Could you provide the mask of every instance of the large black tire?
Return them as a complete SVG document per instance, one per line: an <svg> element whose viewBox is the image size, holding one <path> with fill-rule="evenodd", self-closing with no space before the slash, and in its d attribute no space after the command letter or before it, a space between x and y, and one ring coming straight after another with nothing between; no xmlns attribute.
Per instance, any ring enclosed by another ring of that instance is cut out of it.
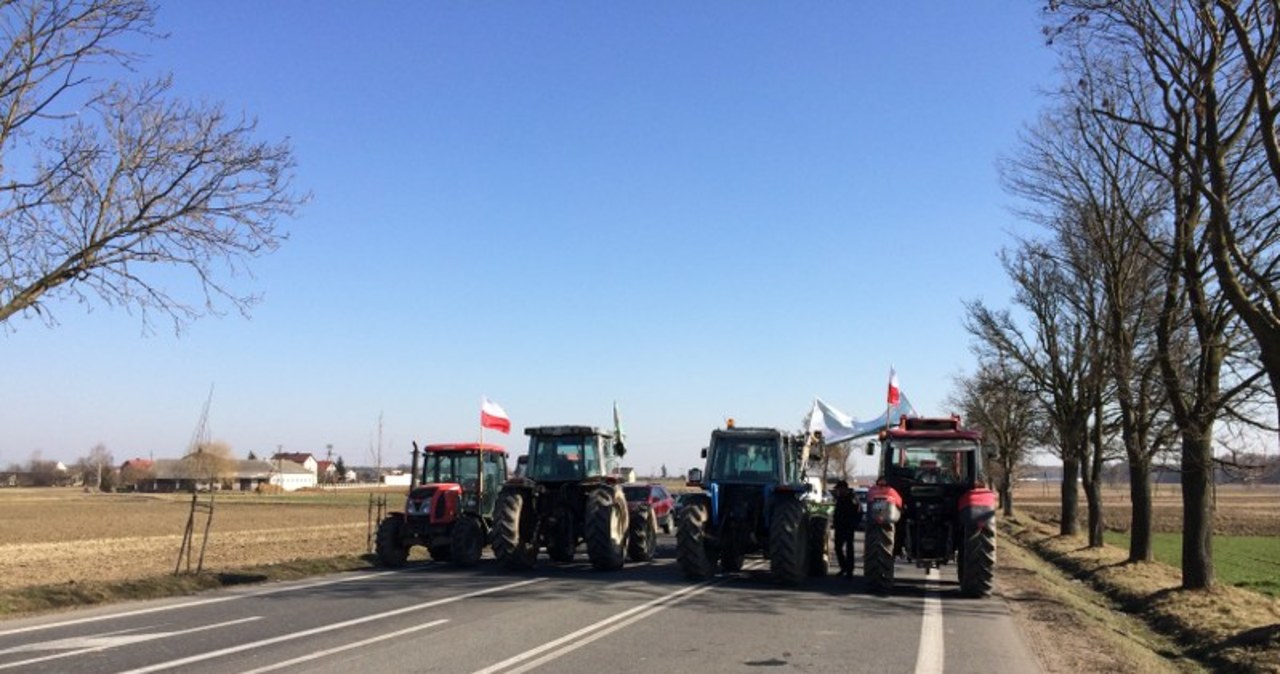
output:
<svg viewBox="0 0 1280 674"><path fill-rule="evenodd" d="M799 585L808 574L807 555L807 541L808 535L804 504L794 497L782 496L775 502L769 528L769 556L771 573L776 581L789 585Z"/></svg>
<svg viewBox="0 0 1280 674"><path fill-rule="evenodd" d="M960 552L959 577L962 594L969 597L986 597L991 595L996 557L996 533L993 526L986 526L978 528L971 526L965 526L965 535L963 547Z"/></svg>
<svg viewBox="0 0 1280 674"><path fill-rule="evenodd" d="M677 562L686 577L695 580L703 580L711 577L714 572L713 560L708 553L706 543L706 528L708 524L708 513L707 504L700 502L693 502L683 509L676 533L677 543Z"/></svg>
<svg viewBox="0 0 1280 674"><path fill-rule="evenodd" d="M869 522L865 531L864 548L864 565L863 574L869 588L877 593L889 593L892 589L894 577L894 525L878 525Z"/></svg>
<svg viewBox="0 0 1280 674"><path fill-rule="evenodd" d="M466 515L462 515L454 525L451 540L452 561L456 566L467 567L474 566L479 562L482 555L484 544L484 536L483 525L477 517Z"/></svg>
<svg viewBox="0 0 1280 674"><path fill-rule="evenodd" d="M556 509L554 515L555 523L549 527L549 539L547 543L547 553L553 561L561 563L569 563L573 561L577 543L573 513L567 508L562 507Z"/></svg>
<svg viewBox="0 0 1280 674"><path fill-rule="evenodd" d="M494 524L491 543L495 557L505 568L513 570L529 569L535 563L538 551L536 542L531 535L521 536L521 522L524 504L523 494L517 491L501 492L494 510Z"/></svg>
<svg viewBox="0 0 1280 674"><path fill-rule="evenodd" d="M628 513L625 498L621 489L616 487L598 487L590 493L586 504L584 537L586 541L588 556L593 567L598 570L616 570L622 568L625 562L626 542L628 527Z"/></svg>
<svg viewBox="0 0 1280 674"><path fill-rule="evenodd" d="M386 518L380 523L376 534L375 545L376 556L381 565L390 568L398 568L404 566L407 561L410 546L404 545L402 536L403 520L398 516L392 516Z"/></svg>
<svg viewBox="0 0 1280 674"><path fill-rule="evenodd" d="M813 515L808 518L808 572L810 576L824 577L828 572L830 563L829 550L829 521L827 517L820 515Z"/></svg>
<svg viewBox="0 0 1280 674"><path fill-rule="evenodd" d="M638 507L635 512L630 514L630 521L627 546L627 556L629 561L636 562L647 562L653 559L656 546L658 529L656 518L650 506L646 504Z"/></svg>

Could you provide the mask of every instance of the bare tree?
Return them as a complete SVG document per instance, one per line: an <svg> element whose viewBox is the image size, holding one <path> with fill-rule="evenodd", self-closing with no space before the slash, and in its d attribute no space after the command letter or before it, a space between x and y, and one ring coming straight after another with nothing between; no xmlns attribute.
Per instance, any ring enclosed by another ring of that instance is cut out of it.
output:
<svg viewBox="0 0 1280 674"><path fill-rule="evenodd" d="M49 305L53 299L73 298L87 305L94 296L106 304L139 311L146 327L153 311L171 318L176 330L199 316L221 313L224 302L243 313L258 299L221 278L247 274L249 259L276 249L284 238L276 220L293 212L303 199L290 190L294 160L289 144L254 141L256 122L226 113L220 106L181 102L170 97L170 80L99 82L87 73L107 72L114 65L124 74L137 58L117 46L127 34L150 34L154 12L149 0L13 0L0 6L0 146L0 324L17 315L39 315L48 325L56 323ZM187 268L195 281L193 290L163 287L149 269L159 266Z"/></svg>
<svg viewBox="0 0 1280 674"><path fill-rule="evenodd" d="M951 403L962 412L968 424L982 431L984 447L992 459L988 464L988 476L998 493L1004 515L1012 516L1014 512L1013 488L1016 484L1019 471L1033 447L1040 443L1044 435L1044 418L1042 406L1034 390L1028 386L1028 380L1009 359L998 357L981 363L977 371L971 375L957 377Z"/></svg>
<svg viewBox="0 0 1280 674"><path fill-rule="evenodd" d="M1078 532L1079 506L1078 484L1082 463L1089 454L1089 420L1094 409L1091 382L1097 345L1088 318L1081 315L1068 298L1073 279L1051 248L1042 243L1023 241L1014 250L1001 252L1001 261L1015 288L1014 302L1026 317L1026 326L1007 309L993 309L978 301L967 302L965 327L977 340L973 347L979 357L995 361L1006 359L1015 363L1039 398L1056 444L1055 452L1063 461L1060 534L1073 536Z"/></svg>
<svg viewBox="0 0 1280 674"><path fill-rule="evenodd" d="M81 458L78 463L81 472L84 486L100 490L109 490L114 486L113 475L114 458L112 454L103 443L97 443L86 456Z"/></svg>
<svg viewBox="0 0 1280 674"><path fill-rule="evenodd" d="M1244 78L1248 64L1227 39L1212 2L1135 0L1061 0L1050 4L1050 34L1067 37L1065 69L1079 75L1094 115L1138 129L1146 141L1131 156L1160 179L1166 199L1167 235L1152 246L1165 271L1156 323L1156 353L1171 415L1180 435L1184 526L1182 556L1183 588L1212 588L1213 462L1214 425L1220 418L1247 418L1235 404L1250 397L1259 378L1257 343L1250 349L1239 340L1240 322L1222 287L1221 265L1212 250L1221 247L1224 232L1234 232L1237 245L1247 241L1255 259L1265 260L1275 238L1254 223L1273 222L1277 201L1257 142L1258 132L1248 121L1255 100Z"/></svg>

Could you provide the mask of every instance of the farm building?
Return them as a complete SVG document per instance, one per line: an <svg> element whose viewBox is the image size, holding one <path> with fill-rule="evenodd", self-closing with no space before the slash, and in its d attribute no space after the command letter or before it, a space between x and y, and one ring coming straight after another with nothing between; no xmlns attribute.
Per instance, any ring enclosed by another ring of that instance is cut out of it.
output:
<svg viewBox="0 0 1280 674"><path fill-rule="evenodd" d="M203 469L188 458L181 459L158 459L151 461L136 459L125 462L121 471L139 491L167 493L210 489L216 484L217 488L251 492L264 484L278 485L286 491L316 486L315 474L303 466L292 461L230 460L212 469Z"/></svg>

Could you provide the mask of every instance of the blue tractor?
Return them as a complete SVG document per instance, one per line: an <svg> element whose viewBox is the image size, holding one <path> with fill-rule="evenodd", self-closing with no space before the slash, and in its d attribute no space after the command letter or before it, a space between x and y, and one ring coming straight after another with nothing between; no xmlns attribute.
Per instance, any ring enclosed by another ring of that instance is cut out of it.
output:
<svg viewBox="0 0 1280 674"><path fill-rule="evenodd" d="M831 504L825 499L822 479L808 477L808 466L821 460L822 446L819 434L789 434L772 428L737 428L731 419L726 428L713 430L709 446L702 451L706 470L695 468L689 472L689 485L702 487L703 493L693 495L682 511L677 532L677 560L684 575L692 579L706 579L718 571L733 572L741 570L747 555L762 553L769 561L770 572L776 580L789 585L799 584L809 575L825 575L828 566L827 547Z"/></svg>

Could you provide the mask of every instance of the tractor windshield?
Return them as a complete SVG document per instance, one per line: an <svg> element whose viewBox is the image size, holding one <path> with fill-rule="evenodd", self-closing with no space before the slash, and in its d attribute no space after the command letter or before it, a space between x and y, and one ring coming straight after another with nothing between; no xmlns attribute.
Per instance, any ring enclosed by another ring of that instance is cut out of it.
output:
<svg viewBox="0 0 1280 674"><path fill-rule="evenodd" d="M462 484L465 488L469 486L474 487L479 474L479 456L472 452L431 452L426 454L422 470L421 483L453 483Z"/></svg>
<svg viewBox="0 0 1280 674"><path fill-rule="evenodd" d="M779 437L765 435L745 435L741 436L717 435L712 448L711 460L708 470L710 480L720 482L753 483L766 483L778 481Z"/></svg>
<svg viewBox="0 0 1280 674"><path fill-rule="evenodd" d="M600 471L597 438L593 436L545 436L532 438L527 476L535 481L573 481L580 480L587 476L599 475Z"/></svg>
<svg viewBox="0 0 1280 674"><path fill-rule="evenodd" d="M887 458L894 462L888 467L892 473L926 484L957 484L967 482L973 472L977 443L970 440L926 439L906 439L895 441Z"/></svg>

